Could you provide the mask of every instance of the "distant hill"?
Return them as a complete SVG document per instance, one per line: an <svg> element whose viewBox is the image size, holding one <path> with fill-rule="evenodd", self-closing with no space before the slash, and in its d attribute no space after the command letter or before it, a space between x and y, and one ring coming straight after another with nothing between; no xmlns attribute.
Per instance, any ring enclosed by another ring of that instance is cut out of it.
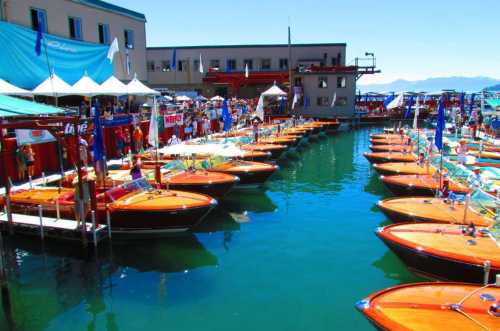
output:
<svg viewBox="0 0 500 331"><path fill-rule="evenodd" d="M487 88L487 90L492 91L500 91L500 84L496 84L498 85L491 86Z"/></svg>
<svg viewBox="0 0 500 331"><path fill-rule="evenodd" d="M490 88L496 85L500 90L500 80L487 77L439 77L435 78L431 78L423 80L414 81L402 80L402 79L394 81L390 83L384 84L358 85L358 87L363 92L383 92L392 91L396 92L403 91L421 91L432 92L439 91L443 89L454 89L458 91L474 92L479 91L485 88Z"/></svg>

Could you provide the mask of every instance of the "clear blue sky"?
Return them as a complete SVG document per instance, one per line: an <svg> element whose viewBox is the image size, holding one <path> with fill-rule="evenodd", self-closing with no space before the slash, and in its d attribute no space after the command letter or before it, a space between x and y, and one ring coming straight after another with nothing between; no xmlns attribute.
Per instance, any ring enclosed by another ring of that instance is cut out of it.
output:
<svg viewBox="0 0 500 331"><path fill-rule="evenodd" d="M417 1L395 0L325 0L321 1L287 0L214 0L210 1L194 0L172 1L148 0L107 0L113 3L144 13L147 19L146 33L148 46L224 44L269 43L286 43L288 18L292 26L292 41L297 43L320 42L347 42L348 61L369 51L375 52L382 74L363 78L362 83L388 82L400 78L411 80L445 76L486 76L500 79L500 0L480 0L476 1L454 0L421 0Z"/></svg>

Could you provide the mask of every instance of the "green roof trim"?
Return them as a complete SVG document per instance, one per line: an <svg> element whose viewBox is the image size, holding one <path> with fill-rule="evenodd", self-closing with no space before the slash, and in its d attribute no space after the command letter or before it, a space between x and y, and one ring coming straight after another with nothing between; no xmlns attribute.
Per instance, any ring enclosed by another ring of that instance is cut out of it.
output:
<svg viewBox="0 0 500 331"><path fill-rule="evenodd" d="M62 109L58 108L44 104L33 102L18 98L4 95L0 95L0 117L28 116L39 115L44 115L62 113L65 111Z"/></svg>
<svg viewBox="0 0 500 331"><path fill-rule="evenodd" d="M486 99L486 102L493 108L499 108L500 106L500 99Z"/></svg>
<svg viewBox="0 0 500 331"><path fill-rule="evenodd" d="M207 49L230 48L263 48L284 47L288 47L288 44L243 44L239 45L215 45L193 46L173 46L151 47L147 47L148 50L160 49L201 49L205 48ZM291 47L323 47L338 46L345 47L347 43L307 43L305 44L292 44Z"/></svg>
<svg viewBox="0 0 500 331"><path fill-rule="evenodd" d="M146 18L144 14L122 7L100 0L71 0L74 2L78 3L92 7L109 11L118 14L130 17L145 22Z"/></svg>

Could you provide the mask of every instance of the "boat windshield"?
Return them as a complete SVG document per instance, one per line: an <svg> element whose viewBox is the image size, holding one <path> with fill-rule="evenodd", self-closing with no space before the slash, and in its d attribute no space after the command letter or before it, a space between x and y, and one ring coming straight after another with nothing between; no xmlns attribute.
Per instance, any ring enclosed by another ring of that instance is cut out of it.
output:
<svg viewBox="0 0 500 331"><path fill-rule="evenodd" d="M137 193L151 191L152 187L149 183L146 178L143 177L120 185L110 189L110 190L106 191L106 195L111 201L115 201L126 195L134 192Z"/></svg>

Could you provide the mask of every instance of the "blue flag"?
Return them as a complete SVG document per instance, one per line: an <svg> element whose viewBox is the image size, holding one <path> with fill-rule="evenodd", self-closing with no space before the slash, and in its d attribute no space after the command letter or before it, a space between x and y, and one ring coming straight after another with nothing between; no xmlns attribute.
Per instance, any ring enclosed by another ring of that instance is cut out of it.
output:
<svg viewBox="0 0 500 331"><path fill-rule="evenodd" d="M444 99L442 96L439 101L438 109L438 113L437 124L435 134L435 143L436 147L440 150L442 150L443 146L443 133L445 126L445 112Z"/></svg>
<svg viewBox="0 0 500 331"><path fill-rule="evenodd" d="M309 98L308 96L304 96L304 109L307 109L309 106Z"/></svg>
<svg viewBox="0 0 500 331"><path fill-rule="evenodd" d="M460 108L461 114L464 114L465 112L465 94L463 91L460 96Z"/></svg>
<svg viewBox="0 0 500 331"><path fill-rule="evenodd" d="M407 109L404 115L403 121L404 119L405 121L408 117L410 115L414 100L414 97L415 96L411 95L407 103Z"/></svg>
<svg viewBox="0 0 500 331"><path fill-rule="evenodd" d="M472 112L474 108L474 103L475 95L474 93L472 94L471 95L469 107L469 114L472 113Z"/></svg>
<svg viewBox="0 0 500 331"><path fill-rule="evenodd" d="M176 60L177 62L176 58L177 58L176 54L176 50L174 47L172 57L172 64L171 66L172 70L176 70Z"/></svg>
<svg viewBox="0 0 500 331"><path fill-rule="evenodd" d="M41 55L42 39L43 39L42 26L41 24L38 24L36 41L35 48L35 52L37 56L39 56Z"/></svg>
<svg viewBox="0 0 500 331"><path fill-rule="evenodd" d="M94 160L96 163L104 160L104 148L103 135L101 123L100 118L99 104L96 98L94 106L95 107L93 120L94 124L94 142L93 144Z"/></svg>
<svg viewBox="0 0 500 331"><path fill-rule="evenodd" d="M280 98L278 113L283 114L285 111L285 98L283 97Z"/></svg>
<svg viewBox="0 0 500 331"><path fill-rule="evenodd" d="M226 132L230 130L231 128L231 115L229 112L227 101L228 100L224 99L223 104L222 114L224 126L223 128Z"/></svg>
<svg viewBox="0 0 500 331"><path fill-rule="evenodd" d="M395 99L395 95L394 94L390 94L392 95L387 96L384 101L383 103L384 107L384 108L388 108L386 107Z"/></svg>

